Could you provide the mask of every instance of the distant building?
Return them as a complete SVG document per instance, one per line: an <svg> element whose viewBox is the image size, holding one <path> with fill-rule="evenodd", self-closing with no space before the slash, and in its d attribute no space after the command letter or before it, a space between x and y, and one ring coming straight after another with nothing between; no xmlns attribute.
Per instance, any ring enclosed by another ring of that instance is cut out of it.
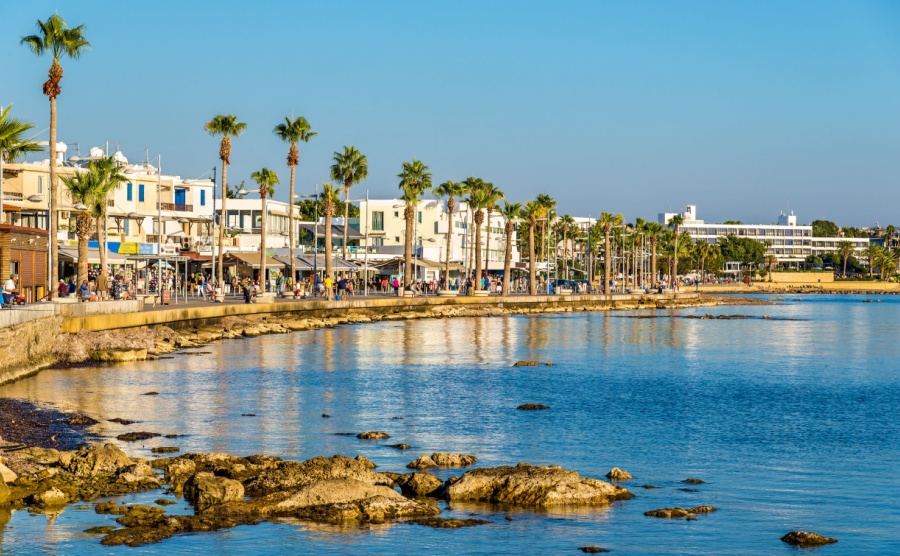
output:
<svg viewBox="0 0 900 556"><path fill-rule="evenodd" d="M801 263L810 255L820 256L835 253L842 241L849 241L858 253L868 246L869 238L832 237L812 237L812 225L798 225L797 216L792 212L788 214L780 213L776 224L726 224L706 223L697 217L697 207L689 204L681 215L684 221L679 229L689 234L693 242L704 241L715 245L719 239L731 235L750 238L762 243L770 242L767 253L775 256L780 263ZM659 223L666 226L677 213L659 213Z"/></svg>

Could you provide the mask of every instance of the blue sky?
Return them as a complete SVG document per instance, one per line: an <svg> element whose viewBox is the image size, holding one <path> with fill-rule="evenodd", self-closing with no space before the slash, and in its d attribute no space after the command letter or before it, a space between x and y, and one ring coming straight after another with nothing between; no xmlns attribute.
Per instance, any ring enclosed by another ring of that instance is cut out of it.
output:
<svg viewBox="0 0 900 556"><path fill-rule="evenodd" d="M217 113L233 113L250 126L235 142L228 182L239 182L264 165L277 171L283 180L276 198L287 200L286 148L271 132L290 112L307 117L319 135L302 147L297 186L302 194L327 177L333 151L352 144L369 157L369 179L350 196L395 197L401 164L416 156L430 166L436 183L473 175L495 183L513 201L525 201L544 191L557 199L560 211L582 216L621 211L629 221L696 203L701 219L770 223L781 210L795 210L803 223L822 217L847 225L900 223L900 3L855 1L605 2L156 2L149 4L101 1L72 3L33 1L4 5L0 26L0 103L44 129L49 121L48 104L40 89L50 62L20 47L18 40L56 10L72 25L84 23L94 49L78 61L66 61L59 107L59 138L82 148L115 141L130 160L162 154L164 172L195 178L217 164L218 140L205 135L202 125Z"/></svg>

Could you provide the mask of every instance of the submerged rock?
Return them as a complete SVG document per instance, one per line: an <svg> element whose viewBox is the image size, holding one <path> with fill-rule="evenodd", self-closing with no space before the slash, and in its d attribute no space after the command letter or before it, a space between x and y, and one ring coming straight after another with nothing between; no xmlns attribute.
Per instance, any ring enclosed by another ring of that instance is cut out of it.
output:
<svg viewBox="0 0 900 556"><path fill-rule="evenodd" d="M158 433L143 431L137 432L132 432L121 434L116 437L117 440L129 442L148 439L160 436L162 436Z"/></svg>
<svg viewBox="0 0 900 556"><path fill-rule="evenodd" d="M512 366L515 367L524 367L539 366L541 362L537 361L518 361Z"/></svg>
<svg viewBox="0 0 900 556"><path fill-rule="evenodd" d="M514 467L510 466L470 470L455 482L449 481L444 490L444 497L450 501L474 501L538 507L546 507L566 505L605 505L617 500L626 500L634 495L623 488L600 480L582 477L576 472L555 467L537 466L521 463Z"/></svg>
<svg viewBox="0 0 900 556"><path fill-rule="evenodd" d="M387 446L399 450L406 450L411 448L411 446L407 444L403 443L398 443L400 444L392 444Z"/></svg>
<svg viewBox="0 0 900 556"><path fill-rule="evenodd" d="M610 552L609 550L595 545L590 546L585 546L579 547L579 551L580 550L585 553L606 553Z"/></svg>
<svg viewBox="0 0 900 556"><path fill-rule="evenodd" d="M697 478L689 478L684 480L681 482L688 484L703 484L706 482L701 479Z"/></svg>
<svg viewBox="0 0 900 556"><path fill-rule="evenodd" d="M830 538L813 532L803 531L792 531L782 537L781 540L786 543L796 546L818 546L836 543L839 541L834 538Z"/></svg>
<svg viewBox="0 0 900 556"><path fill-rule="evenodd" d="M623 481L628 480L633 478L633 476L625 470L617 467L613 467L606 475L606 477L614 481Z"/></svg>
<svg viewBox="0 0 900 556"><path fill-rule="evenodd" d="M544 410L551 409L550 406L545 405L541 404L526 403L518 406L517 409L520 410Z"/></svg>
<svg viewBox="0 0 900 556"><path fill-rule="evenodd" d="M662 518L681 518L692 517L700 514L704 514L716 511L718 509L712 506L705 505L686 509L681 507L667 508L663 508L645 512L644 515L646 516Z"/></svg>
<svg viewBox="0 0 900 556"><path fill-rule="evenodd" d="M462 519L450 518L430 517L428 518L419 518L410 520L408 523L435 528L458 528L489 524L489 521L481 519Z"/></svg>

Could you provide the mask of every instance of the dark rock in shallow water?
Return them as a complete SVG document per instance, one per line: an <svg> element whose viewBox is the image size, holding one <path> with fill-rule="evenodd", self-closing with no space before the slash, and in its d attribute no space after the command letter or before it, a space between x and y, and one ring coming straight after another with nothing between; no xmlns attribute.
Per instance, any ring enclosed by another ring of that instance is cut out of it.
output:
<svg viewBox="0 0 900 556"><path fill-rule="evenodd" d="M258 416L254 413L242 413L241 416L244 417L253 417Z"/></svg>
<svg viewBox="0 0 900 556"><path fill-rule="evenodd" d="M124 425L129 425L134 424L139 422L137 421L120 418L114 418L107 421L117 423Z"/></svg>
<svg viewBox="0 0 900 556"><path fill-rule="evenodd" d="M339 436L357 436L356 433L348 432L336 432L338 433L334 433L334 435Z"/></svg>
<svg viewBox="0 0 900 556"><path fill-rule="evenodd" d="M135 441L144 440L152 438L162 436L158 433L149 432L143 431L133 432L121 434L116 437L117 440L130 442Z"/></svg>
<svg viewBox="0 0 900 556"><path fill-rule="evenodd" d="M701 479L697 478L689 478L682 481L681 480L682 483L691 484L703 484L706 482Z"/></svg>
<svg viewBox="0 0 900 556"><path fill-rule="evenodd" d="M73 425L91 425L96 424L99 422L92 418L85 415L79 414L75 414L70 417L67 421L68 424Z"/></svg>
<svg viewBox="0 0 900 556"><path fill-rule="evenodd" d="M461 519L432 517L421 518L410 520L409 523L435 528L458 528L489 524L489 521L480 519Z"/></svg>
<svg viewBox="0 0 900 556"><path fill-rule="evenodd" d="M158 447L154 447L150 449L152 453L172 453L181 451L179 447L171 446L162 446Z"/></svg>
<svg viewBox="0 0 900 556"><path fill-rule="evenodd" d="M160 394L156 391L151 391L147 392L140 395L147 396L151 396L158 395Z"/></svg>
<svg viewBox="0 0 900 556"><path fill-rule="evenodd" d="M168 439L173 439L186 436L188 435L180 434L176 434L172 433L174 434L167 434L163 436Z"/></svg>
<svg viewBox="0 0 900 556"><path fill-rule="evenodd" d="M431 473L424 472L410 473L400 476L394 483L401 489L401 493L407 496L433 496L436 491L442 487L443 482Z"/></svg>
<svg viewBox="0 0 900 556"><path fill-rule="evenodd" d="M331 418L331 415L326 413L324 413L320 415L322 416L320 417L325 418Z"/></svg>
<svg viewBox="0 0 900 556"><path fill-rule="evenodd" d="M609 550L598 546L583 546L578 549L585 553L605 553L610 552Z"/></svg>
<svg viewBox="0 0 900 556"><path fill-rule="evenodd" d="M93 534L107 534L117 529L117 527L113 526L99 526L95 527L92 527L88 529L84 530L84 533Z"/></svg>
<svg viewBox="0 0 900 556"><path fill-rule="evenodd" d="M540 361L518 361L512 366L515 367L527 367L536 366L540 365Z"/></svg>
<svg viewBox="0 0 900 556"><path fill-rule="evenodd" d="M717 510L717 508L710 506L699 506L685 509L680 507L668 508L663 508L645 512L644 516L663 518L683 518L696 516L696 515L709 513Z"/></svg>
<svg viewBox="0 0 900 556"><path fill-rule="evenodd" d="M813 532L801 531L792 531L782 537L781 540L786 543L796 546L819 546L829 544L838 543L837 539L827 537Z"/></svg>
<svg viewBox="0 0 900 556"><path fill-rule="evenodd" d="M356 435L358 439L371 440L379 440L391 438L388 434L380 431L368 431Z"/></svg>
<svg viewBox="0 0 900 556"><path fill-rule="evenodd" d="M650 484L649 484L642 485L642 488L647 489L654 489L658 488L657 486Z"/></svg>
<svg viewBox="0 0 900 556"><path fill-rule="evenodd" d="M539 404L526 403L521 405L516 408L519 410L543 410L550 409L550 406Z"/></svg>
<svg viewBox="0 0 900 556"><path fill-rule="evenodd" d="M411 446L407 444L403 443L398 443L400 444L392 444L387 446L393 448L400 450L406 450L411 448Z"/></svg>
<svg viewBox="0 0 900 556"><path fill-rule="evenodd" d="M177 504L178 502L174 500L162 498L155 500L154 503L161 506L165 506Z"/></svg>
<svg viewBox="0 0 900 556"><path fill-rule="evenodd" d="M683 492L696 493L701 492L699 489L689 488L679 488L678 490Z"/></svg>

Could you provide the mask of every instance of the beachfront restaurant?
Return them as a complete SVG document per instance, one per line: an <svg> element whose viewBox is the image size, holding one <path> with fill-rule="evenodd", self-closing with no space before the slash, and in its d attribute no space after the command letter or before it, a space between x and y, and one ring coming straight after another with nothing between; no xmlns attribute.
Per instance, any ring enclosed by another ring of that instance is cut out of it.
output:
<svg viewBox="0 0 900 556"><path fill-rule="evenodd" d="M18 275L18 286L20 294L25 296L27 302L36 301L46 295L46 288L48 257L47 231L43 230L0 223L0 280L5 281L11 275Z"/></svg>
<svg viewBox="0 0 900 556"><path fill-rule="evenodd" d="M247 278L256 281L260 281L259 270L260 272L260 255L256 253L229 252L224 255L224 260L223 265L229 276L235 276L240 280ZM271 286L274 280L285 272L285 264L274 257L266 257L266 278Z"/></svg>

